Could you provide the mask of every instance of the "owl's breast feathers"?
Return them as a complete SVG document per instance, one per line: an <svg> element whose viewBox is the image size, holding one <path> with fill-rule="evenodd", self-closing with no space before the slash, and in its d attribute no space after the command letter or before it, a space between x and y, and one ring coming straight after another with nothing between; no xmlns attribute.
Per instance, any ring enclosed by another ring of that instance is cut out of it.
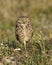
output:
<svg viewBox="0 0 52 65"><path fill-rule="evenodd" d="M26 43L27 42L30 40L33 34L33 29L30 23L31 22L26 21L29 23L25 26L26 22L25 25L24 23L22 27L22 24L18 23L18 20L16 26L15 30L15 34L18 41L23 43L25 39ZM19 21L21 21L20 18Z"/></svg>

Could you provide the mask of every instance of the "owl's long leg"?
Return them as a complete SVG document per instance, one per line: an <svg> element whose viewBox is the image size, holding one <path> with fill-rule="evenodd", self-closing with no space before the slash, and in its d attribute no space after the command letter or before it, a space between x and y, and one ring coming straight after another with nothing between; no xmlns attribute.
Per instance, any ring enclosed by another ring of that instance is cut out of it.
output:
<svg viewBox="0 0 52 65"><path fill-rule="evenodd" d="M27 52L26 45L26 41L24 41L25 53L26 51L26 58L27 56Z"/></svg>
<svg viewBox="0 0 52 65"><path fill-rule="evenodd" d="M26 51L26 41L24 41L24 46Z"/></svg>

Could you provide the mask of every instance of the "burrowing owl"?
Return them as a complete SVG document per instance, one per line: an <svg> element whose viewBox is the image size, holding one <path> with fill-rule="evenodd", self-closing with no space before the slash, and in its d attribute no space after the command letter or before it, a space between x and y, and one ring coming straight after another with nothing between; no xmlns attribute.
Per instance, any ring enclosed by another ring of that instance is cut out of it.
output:
<svg viewBox="0 0 52 65"><path fill-rule="evenodd" d="M16 35L17 40L21 43L25 43L24 44L26 50L26 44L31 38L33 34L33 29L31 25L31 22L29 18L25 16L20 16L22 17L19 17L16 23L15 33Z"/></svg>

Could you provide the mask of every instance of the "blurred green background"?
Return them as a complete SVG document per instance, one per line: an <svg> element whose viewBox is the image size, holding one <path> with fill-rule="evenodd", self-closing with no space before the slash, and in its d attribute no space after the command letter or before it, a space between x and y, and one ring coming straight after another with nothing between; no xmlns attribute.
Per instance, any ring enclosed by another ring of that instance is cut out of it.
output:
<svg viewBox="0 0 52 65"><path fill-rule="evenodd" d="M0 0L0 55L1 59L6 56L9 57L7 56L11 57L12 56L16 58L18 63L17 65L52 65L52 0ZM15 26L18 16L20 16L23 15L28 16L31 20L34 31L34 32L33 36L31 40L27 46L27 52L28 56L26 59L24 52L25 54L24 45L19 43L18 43L15 37ZM21 48L21 51L14 52L13 49L16 48ZM7 65L7 63L3 63L6 65Z"/></svg>

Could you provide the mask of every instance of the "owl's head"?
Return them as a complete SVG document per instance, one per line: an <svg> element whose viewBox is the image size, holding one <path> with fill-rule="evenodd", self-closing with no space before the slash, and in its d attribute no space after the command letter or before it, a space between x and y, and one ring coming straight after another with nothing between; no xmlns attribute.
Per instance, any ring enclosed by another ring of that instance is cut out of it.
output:
<svg viewBox="0 0 52 65"><path fill-rule="evenodd" d="M18 18L17 23L17 24L21 25L25 24L23 25L26 25L30 23L30 19L26 16L22 16Z"/></svg>

